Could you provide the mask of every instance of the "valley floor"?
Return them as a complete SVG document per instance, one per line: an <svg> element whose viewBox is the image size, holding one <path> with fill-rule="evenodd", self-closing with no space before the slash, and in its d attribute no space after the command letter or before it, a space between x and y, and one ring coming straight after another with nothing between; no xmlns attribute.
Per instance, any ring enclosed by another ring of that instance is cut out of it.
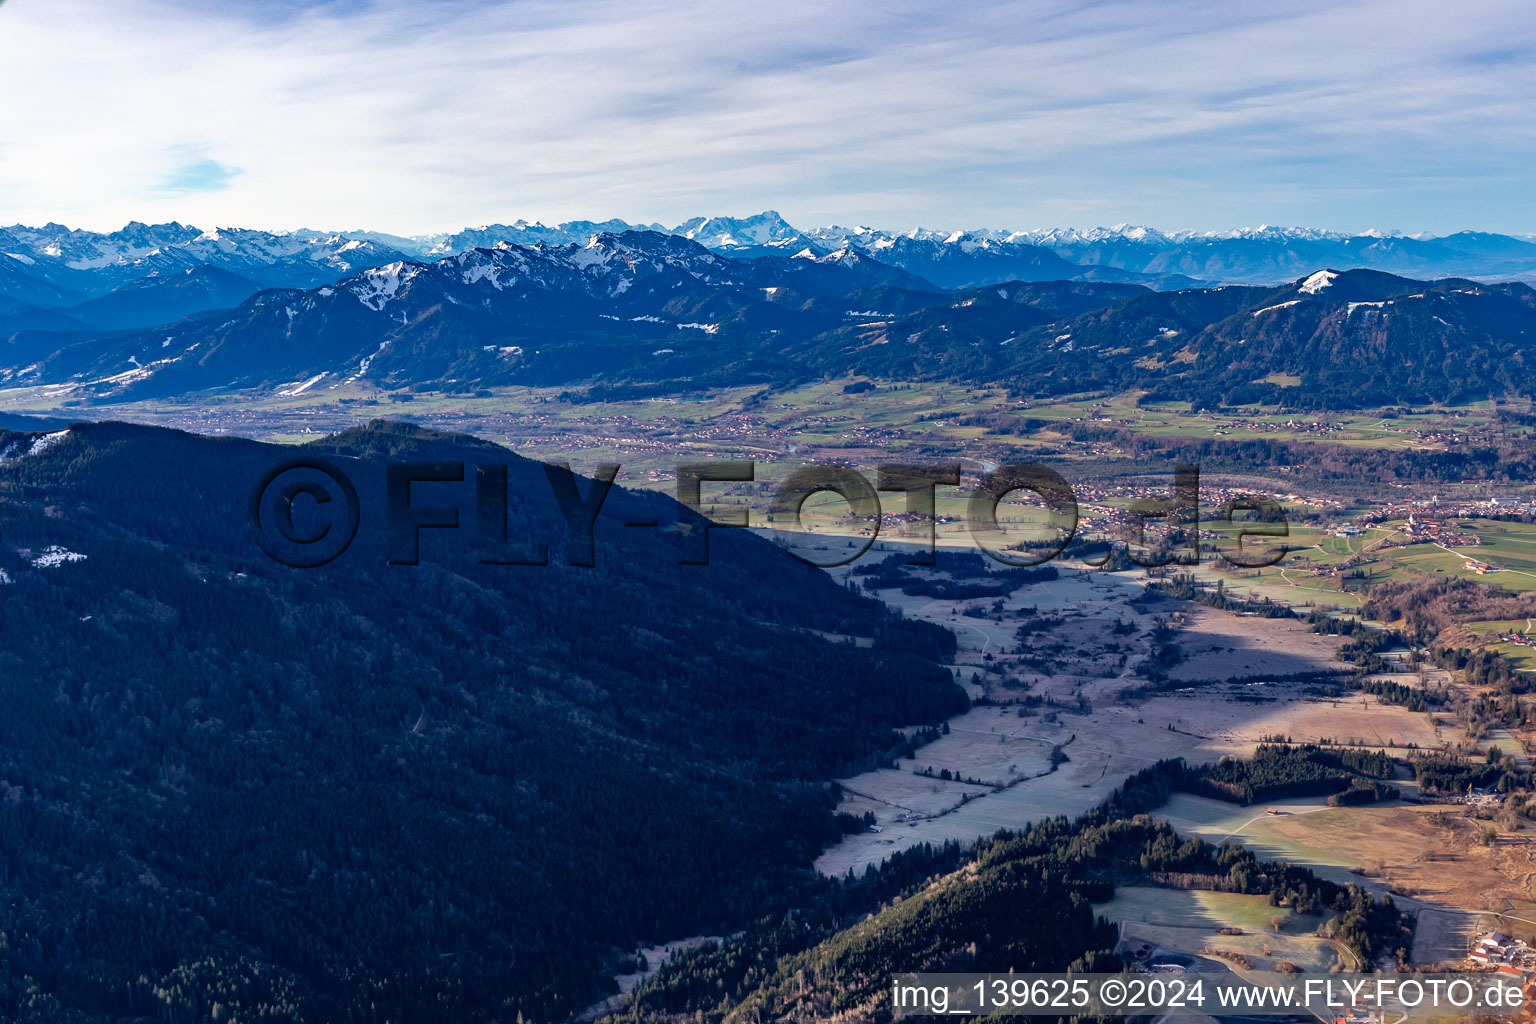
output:
<svg viewBox="0 0 1536 1024"><path fill-rule="evenodd" d="M979 837L1057 815L1076 816L1103 801L1129 776L1162 758L1201 763L1229 755L1247 758L1265 738L1331 742L1403 755L1459 742L1464 736L1454 717L1406 710L1357 692L1333 699L1310 695L1314 683L1262 678L1335 667L1339 638L1319 635L1294 620L1259 618L1190 605L1177 640L1184 652L1168 691L1127 699L1120 692L1146 682L1118 662L1110 622L1133 622L1139 633L1168 608L1148 610L1131 603L1143 588L1136 574L1064 571L1060 580L1021 587L995 612L989 602L936 600L880 591L906 614L949 625L961 642L955 670L981 704L948 722L948 731L893 769L871 771L843 780L843 811L874 814L877 829L851 835L822 853L815 866L829 876L854 872L921 843L973 842ZM1536 935L1536 843L1523 833L1503 831L1489 847L1473 842L1483 824L1468 819L1466 805L1392 803L1365 807L1329 807L1322 798L1282 800L1247 807L1189 794L1175 794L1158 813L1184 834L1250 846L1262 857L1306 866L1323 877L1393 895L1419 922L1411 958L1425 964L1463 957L1469 937L1480 927ZM1274 936L1266 915L1246 940L1215 932L1235 915L1211 910L1246 898L1169 890L1124 890L1104 913L1126 923L1126 937L1192 953L1214 948L1326 971L1338 954L1332 944L1306 936ZM1028 675L1028 695L1057 702L1027 707L1010 671L995 669L1018 645L1011 628L1025 607L1065 613L1070 639L1061 661L1072 671ZM1512 735L1498 741L1525 754ZM1393 783L1413 795L1411 779Z"/></svg>

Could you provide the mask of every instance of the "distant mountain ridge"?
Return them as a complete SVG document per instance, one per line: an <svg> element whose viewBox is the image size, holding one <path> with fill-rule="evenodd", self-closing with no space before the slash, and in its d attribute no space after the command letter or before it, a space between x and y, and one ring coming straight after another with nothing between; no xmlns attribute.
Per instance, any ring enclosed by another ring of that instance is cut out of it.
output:
<svg viewBox="0 0 1536 1024"><path fill-rule="evenodd" d="M210 388L264 388L292 394L362 381L386 388L465 390L514 385L661 390L755 383L788 384L827 374L1004 382L1024 395L1138 388L1222 406L1263 400L1348 407L1533 392L1525 369L1536 356L1536 293L1522 283L1479 280L1474 269L1536 267L1536 242L1469 231L1436 239L1275 229L1178 236L1130 227L1039 234L911 231L897 236L865 228L801 231L769 210L750 218L696 218L672 230L607 228L623 222L501 225L418 239L131 224L107 236L62 228L0 228L0 388L48 385L92 401L182 395ZM1249 282L1207 286L1196 277Z"/></svg>
<svg viewBox="0 0 1536 1024"><path fill-rule="evenodd" d="M161 398L212 389L248 388L292 395L362 382L392 390L433 388L457 393L516 384L649 393L756 383L786 385L831 376L995 382L1028 396L1138 389L1216 407L1263 401L1291 406L1346 408L1536 393L1527 367L1536 363L1536 291L1521 283L1483 284L1459 277L1427 282L1369 270L1319 270L1277 286L1228 286L1161 291L1113 281L1017 280L971 288L944 289L848 244L836 251L735 259L678 235L651 231L594 234L586 243L520 245L503 242L437 261L396 261L314 289L264 289L237 306L135 331L85 331L62 327L19 331L0 347L0 387L61 387L86 400ZM996 246L949 241L958 275L995 256Z"/></svg>
<svg viewBox="0 0 1536 1024"><path fill-rule="evenodd" d="M677 235L737 258L794 254L807 249L817 256L851 247L945 287L971 287L1011 280L1093 278L1175 289L1203 283L1279 284L1322 266L1375 270L1427 278L1458 276L1482 280L1536 280L1536 238L1471 231L1436 236L1264 226L1223 231L1164 231L1129 224L1092 228L939 230L919 228L898 232L865 227L797 228L772 209L747 217L695 217L669 228L657 223L579 220L550 225L520 220L428 235L405 236L376 231L319 231L271 232L232 228L205 230L175 222L153 225L133 222L112 233L81 231L57 224L0 228L0 305L53 304L49 289L91 298L147 274L210 265L273 287L315 287L363 269L405 259L440 259L503 242L516 245L583 244L594 235L639 230Z"/></svg>

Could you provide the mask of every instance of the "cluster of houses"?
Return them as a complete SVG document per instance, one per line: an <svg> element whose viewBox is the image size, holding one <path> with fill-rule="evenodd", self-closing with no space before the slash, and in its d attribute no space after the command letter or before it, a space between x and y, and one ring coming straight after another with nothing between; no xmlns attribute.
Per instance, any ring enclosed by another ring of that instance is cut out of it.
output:
<svg viewBox="0 0 1536 1024"><path fill-rule="evenodd" d="M1462 534L1447 530L1444 524L1439 520L1419 518L1416 514L1410 514L1402 529L1403 534L1412 539L1436 542L1449 547L1463 547L1480 545L1482 540L1474 534Z"/></svg>
<svg viewBox="0 0 1536 1024"><path fill-rule="evenodd" d="M1517 630L1513 630L1498 635L1499 642L1519 646L1527 647L1536 646L1536 638L1531 633Z"/></svg>
<svg viewBox="0 0 1536 1024"><path fill-rule="evenodd" d="M1448 802L1459 802L1475 808L1495 809L1505 802L1507 794L1497 792L1488 787L1469 787L1465 794L1456 794L1446 798Z"/></svg>
<svg viewBox="0 0 1536 1024"><path fill-rule="evenodd" d="M1432 519L1452 517L1469 518L1513 516L1536 513L1536 502L1529 498L1509 496L1501 497L1495 496L1475 501L1458 498L1442 501L1437 495L1425 500L1400 500L1391 502L1374 513L1371 518L1376 521L1426 516Z"/></svg>
<svg viewBox="0 0 1536 1024"><path fill-rule="evenodd" d="M1302 420L1289 420L1282 422L1256 418L1238 418L1217 424L1212 431L1215 436L1224 436L1233 432L1240 431L1251 433L1293 433L1323 435L1330 435L1341 431L1343 427L1337 423Z"/></svg>
<svg viewBox="0 0 1536 1024"><path fill-rule="evenodd" d="M878 518L882 531L898 530L906 526L919 526L952 524L960 521L958 517L947 515L929 515L924 513L883 511L858 517L850 513L843 517L847 523L863 522L874 523ZM872 525L859 528L858 535L869 536L875 531Z"/></svg>
<svg viewBox="0 0 1536 1024"><path fill-rule="evenodd" d="M1466 959L1472 967L1492 968L1496 973L1510 976L1523 982L1536 978L1536 951L1522 941L1496 931L1478 935Z"/></svg>

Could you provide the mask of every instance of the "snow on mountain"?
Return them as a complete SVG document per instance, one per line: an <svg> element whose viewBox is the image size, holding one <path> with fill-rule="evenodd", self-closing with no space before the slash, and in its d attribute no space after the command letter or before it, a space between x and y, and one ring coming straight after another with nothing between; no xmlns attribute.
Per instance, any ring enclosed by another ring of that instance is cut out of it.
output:
<svg viewBox="0 0 1536 1024"><path fill-rule="evenodd" d="M366 270L351 283L350 291L364 306L377 312L382 310L386 304L398 294L402 286L426 269L422 265L398 262Z"/></svg>
<svg viewBox="0 0 1536 1024"><path fill-rule="evenodd" d="M1141 283L1165 290L1200 283L1278 284L1304 277L1321 267L1366 268L1424 278L1455 276L1486 280L1536 280L1536 245L1523 238L1470 231L1439 237L1378 231L1358 233L1268 225L1217 231L1163 230L1127 223L1081 229L915 228L894 232L863 225L798 229L773 209L751 215L693 217L671 228L616 220L564 222L552 225L521 220L446 233L408 237L372 231L268 231L223 227L205 230L175 222L155 225L133 222L110 234L83 231L56 224L0 228L0 309L32 305L63 306L109 293L132 281L211 266L268 287L310 288L335 283L367 269L411 260L430 262L503 245L545 250L562 246L585 248L593 237L616 238L634 230L675 237L740 261L808 254L810 259L852 248L913 275L951 288L1009 280L1084 279Z"/></svg>
<svg viewBox="0 0 1536 1024"><path fill-rule="evenodd" d="M1314 295L1331 286L1334 280L1339 276L1337 272L1326 270L1320 270L1306 278L1298 288L1299 293Z"/></svg>
<svg viewBox="0 0 1536 1024"><path fill-rule="evenodd" d="M582 220L550 225L520 219L511 224L492 224L448 234L423 236L412 239L419 245L419 255L431 258L440 258L479 248L491 248L502 242L521 246L584 244L593 234L618 234L633 230L666 231L660 224L637 225L616 219L600 222Z"/></svg>
<svg viewBox="0 0 1536 1024"><path fill-rule="evenodd" d="M770 210L744 218L725 217L693 218L675 227L672 232L711 248L720 249L765 245L784 242L798 237L800 233L785 221L778 212Z"/></svg>
<svg viewBox="0 0 1536 1024"><path fill-rule="evenodd" d="M0 247L47 280L89 294L101 294L124 283L151 275L182 272L205 265L242 275L269 286L307 286L399 259L406 255L370 240L332 233L296 232L287 233L233 228L200 229L174 222L155 226L133 222L118 231L107 234L70 229L54 223L35 229L19 225L0 229Z"/></svg>

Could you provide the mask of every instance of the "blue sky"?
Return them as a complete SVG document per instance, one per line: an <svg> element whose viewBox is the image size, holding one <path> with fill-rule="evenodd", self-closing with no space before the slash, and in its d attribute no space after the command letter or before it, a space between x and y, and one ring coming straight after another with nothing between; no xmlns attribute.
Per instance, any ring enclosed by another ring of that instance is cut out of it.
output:
<svg viewBox="0 0 1536 1024"><path fill-rule="evenodd" d="M1465 228L1536 234L1536 117L1536 18L1526 3L1292 2L1262 12L1227 2L814 2L700 3L683 0L208 2L176 0L8 0L0 5L0 93L12 98L0 113L0 222L55 220L94 228L173 218L206 226L371 228L412 234L496 221L619 217L672 223L696 214L743 214L774 207L796 224L1026 228L1131 223L1202 230L1269 224L1442 233Z"/></svg>

